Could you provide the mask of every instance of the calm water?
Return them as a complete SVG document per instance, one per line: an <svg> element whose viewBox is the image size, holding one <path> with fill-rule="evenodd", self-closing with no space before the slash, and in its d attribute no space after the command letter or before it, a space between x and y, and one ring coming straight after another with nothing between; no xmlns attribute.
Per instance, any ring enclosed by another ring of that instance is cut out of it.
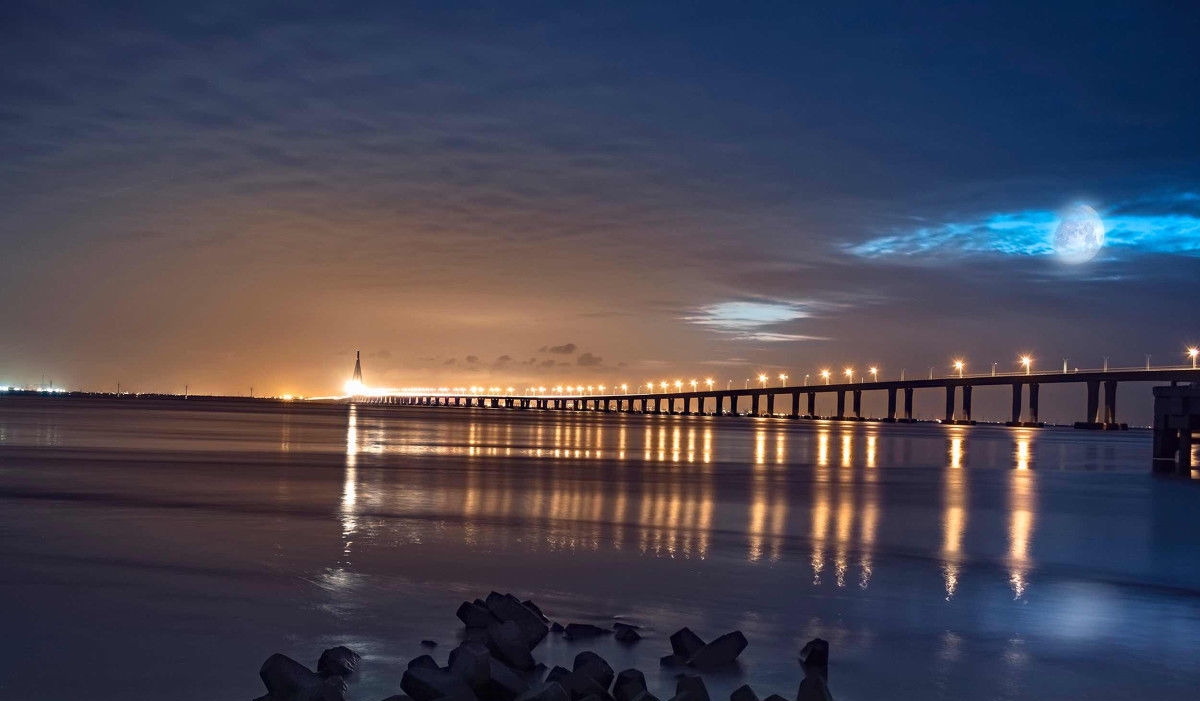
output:
<svg viewBox="0 0 1200 701"><path fill-rule="evenodd" d="M663 698L671 696L672 678L656 666L672 630L686 624L708 637L738 627L750 638L740 674L761 692L793 696L799 675L794 655L804 640L819 635L832 641L831 685L838 700L894 698L951 699L1196 699L1200 677L1200 483L1150 477L1148 433L788 422L780 420L560 415L489 410L434 410L6 398L0 401L0 695L6 699L249 699L262 693L256 670L265 656L280 650L313 666L321 648L343 642L365 654L369 667L353 698L371 701L397 692L404 661L422 653L421 638L439 640L441 661L457 637L456 604L495 589L531 596L556 620L609 624L615 616L647 627L646 639L629 649L604 641L591 645L618 667L640 665ZM569 661L580 647L552 639L535 653L549 663ZM708 678L716 700L742 680L727 674Z"/></svg>

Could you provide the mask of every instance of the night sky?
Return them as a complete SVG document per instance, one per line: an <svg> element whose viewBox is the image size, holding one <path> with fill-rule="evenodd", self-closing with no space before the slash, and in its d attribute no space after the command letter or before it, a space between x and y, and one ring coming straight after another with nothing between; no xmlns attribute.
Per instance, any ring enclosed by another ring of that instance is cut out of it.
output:
<svg viewBox="0 0 1200 701"><path fill-rule="evenodd" d="M354 3L129 4L6 2L0 10L0 384L53 382L82 389L164 391L332 394L339 391L360 348L368 384L384 386L630 382L707 376L739 383L762 370L799 377L825 367L880 365L882 375L945 373L954 357L965 357L969 371L1013 370L1019 353L1031 352L1042 367L1115 365L1179 364L1200 334L1200 13L1195 3L791 3ZM1061 211L1080 202L1103 218L1108 244L1089 263L1065 264L1049 243Z"/></svg>

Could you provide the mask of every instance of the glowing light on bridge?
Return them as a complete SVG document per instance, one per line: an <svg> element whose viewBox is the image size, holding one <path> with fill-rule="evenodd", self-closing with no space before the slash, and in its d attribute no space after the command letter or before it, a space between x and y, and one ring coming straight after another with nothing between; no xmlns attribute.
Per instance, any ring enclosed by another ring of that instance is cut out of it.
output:
<svg viewBox="0 0 1200 701"><path fill-rule="evenodd" d="M706 378L705 381L704 381L707 387L710 391L713 389L714 384L714 380L711 378Z"/></svg>
<svg viewBox="0 0 1200 701"><path fill-rule="evenodd" d="M767 378L767 374L761 374L757 377L759 381L763 387L764 389L766 386Z"/></svg>
<svg viewBox="0 0 1200 701"><path fill-rule="evenodd" d="M1200 348L1194 347L1190 347L1187 351L1187 355L1190 359L1192 368L1195 369L1197 368L1198 357L1200 357Z"/></svg>
<svg viewBox="0 0 1200 701"><path fill-rule="evenodd" d="M960 359L956 359L953 364L954 368L957 372L960 378L962 378L965 366L965 362Z"/></svg>
<svg viewBox="0 0 1200 701"><path fill-rule="evenodd" d="M878 369L876 366L872 366L869 368L869 372L872 376L874 381L878 381Z"/></svg>
<svg viewBox="0 0 1200 701"><path fill-rule="evenodd" d="M1029 355L1022 355L1020 358L1020 363L1024 368L1027 375L1031 373L1033 358Z"/></svg>
<svg viewBox="0 0 1200 701"><path fill-rule="evenodd" d="M784 373L780 373L778 377L782 386L786 386L786 380L788 379L788 375Z"/></svg>
<svg viewBox="0 0 1200 701"><path fill-rule="evenodd" d="M828 385L830 383L831 371L827 369L823 369L820 373L821 377L826 381L824 382Z"/></svg>
<svg viewBox="0 0 1200 701"><path fill-rule="evenodd" d="M853 368L849 367L844 369L844 374L848 381L852 381L854 374Z"/></svg>

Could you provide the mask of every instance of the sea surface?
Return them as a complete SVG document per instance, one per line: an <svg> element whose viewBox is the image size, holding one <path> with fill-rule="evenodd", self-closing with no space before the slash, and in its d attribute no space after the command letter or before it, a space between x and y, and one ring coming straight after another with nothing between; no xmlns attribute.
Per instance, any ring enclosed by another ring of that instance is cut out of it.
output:
<svg viewBox="0 0 1200 701"><path fill-rule="evenodd" d="M817 635L831 641L830 685L836 699L1200 699L1200 481L1151 476L1149 433L788 421L784 419L638 416L288 403L7 397L0 407L0 699L248 700L264 693L257 668L270 653L283 652L313 667L322 648L345 643L365 656L365 673L350 697L373 701L398 692L404 665L432 638L441 662L460 634L456 606L495 589L534 599L555 621L642 625L644 640L627 648L607 638L586 646L550 637L534 654L547 664L568 663L580 649L595 648L617 668L640 666L661 699L673 695L673 672L658 667L670 633L685 624L707 638L738 628L751 640L738 669L706 676L715 701L746 681L760 694L793 696L801 675L795 657L803 642Z"/></svg>

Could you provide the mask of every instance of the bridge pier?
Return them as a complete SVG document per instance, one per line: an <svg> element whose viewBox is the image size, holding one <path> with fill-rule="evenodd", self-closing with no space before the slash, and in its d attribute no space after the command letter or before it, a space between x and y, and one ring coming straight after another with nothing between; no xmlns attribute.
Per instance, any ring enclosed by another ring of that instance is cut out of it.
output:
<svg viewBox="0 0 1200 701"><path fill-rule="evenodd" d="M1041 426L1039 419L1039 383L1030 383L1029 403L1031 424L1035 426Z"/></svg>
<svg viewBox="0 0 1200 701"><path fill-rule="evenodd" d="M760 415L759 412L759 394L752 394L752 402L751 415L756 417Z"/></svg>
<svg viewBox="0 0 1200 701"><path fill-rule="evenodd" d="M1152 468L1154 472L1190 477L1192 472L1192 454L1194 435L1200 428L1200 384L1174 385L1153 388L1154 404L1153 445Z"/></svg>
<svg viewBox="0 0 1200 701"><path fill-rule="evenodd" d="M852 405L854 416L857 420L862 420L861 402L862 396L862 390L853 390L852 395Z"/></svg>
<svg viewBox="0 0 1200 701"><path fill-rule="evenodd" d="M683 415L690 415L692 412L691 406L692 398L690 397L685 397L683 401Z"/></svg>
<svg viewBox="0 0 1200 701"><path fill-rule="evenodd" d="M774 394L767 394L766 397L767 402L766 413L769 416L773 416L775 412L774 411Z"/></svg>
<svg viewBox="0 0 1200 701"><path fill-rule="evenodd" d="M837 393L835 418L838 420L844 420L845 416L845 390L838 390Z"/></svg>
<svg viewBox="0 0 1200 701"><path fill-rule="evenodd" d="M792 407L790 415L789 413L789 418L794 419L798 419L800 416L800 393L792 393Z"/></svg>
<svg viewBox="0 0 1200 701"><path fill-rule="evenodd" d="M1116 420L1116 410L1115 406L1117 381L1108 379L1103 382L1104 394L1103 408L1100 403L1100 395L1101 381L1097 379L1087 381L1087 400L1085 420L1074 424L1075 428L1094 430L1113 430L1128 429L1127 424L1119 424Z"/></svg>
<svg viewBox="0 0 1200 701"><path fill-rule="evenodd" d="M951 384L946 386L946 393L945 416L943 422L949 424L954 422L955 414L955 393L956 389L955 385Z"/></svg>
<svg viewBox="0 0 1200 701"><path fill-rule="evenodd" d="M891 422L895 422L897 417L897 392L896 388L892 387L887 389L887 412L886 421Z"/></svg>
<svg viewBox="0 0 1200 701"><path fill-rule="evenodd" d="M913 422L913 388L907 386L904 390L904 422Z"/></svg>
<svg viewBox="0 0 1200 701"><path fill-rule="evenodd" d="M972 425L975 423L972 416L972 392L973 388L970 384L963 387L963 405L964 421L968 424Z"/></svg>
<svg viewBox="0 0 1200 701"><path fill-rule="evenodd" d="M816 392L807 392L807 415L811 420L816 418Z"/></svg>

